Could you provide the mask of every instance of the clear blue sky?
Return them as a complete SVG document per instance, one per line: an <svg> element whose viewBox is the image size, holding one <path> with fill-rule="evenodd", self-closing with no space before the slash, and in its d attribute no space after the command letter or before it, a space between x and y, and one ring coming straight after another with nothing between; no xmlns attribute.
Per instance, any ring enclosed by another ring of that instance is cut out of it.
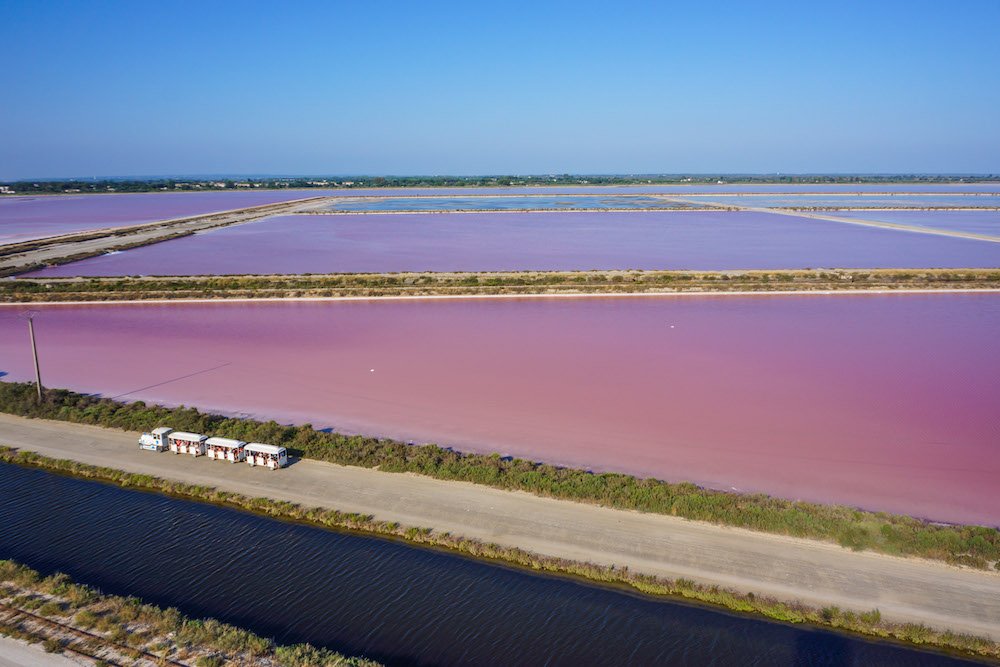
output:
<svg viewBox="0 0 1000 667"><path fill-rule="evenodd" d="M842 2L527 2L46 2L42 0L4 0L0 11L0 179L71 176L237 173L410 174L714 172L1000 172L1000 2L995 0Z"/></svg>

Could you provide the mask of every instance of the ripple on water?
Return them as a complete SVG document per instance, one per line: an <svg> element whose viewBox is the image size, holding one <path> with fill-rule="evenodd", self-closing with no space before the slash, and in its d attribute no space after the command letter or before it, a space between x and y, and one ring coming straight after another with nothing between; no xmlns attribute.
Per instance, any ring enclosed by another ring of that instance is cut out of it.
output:
<svg viewBox="0 0 1000 667"><path fill-rule="evenodd" d="M290 524L221 508L0 464L0 557L16 559L44 572L59 570L111 593L136 595L156 604L175 606L190 615L215 617L287 643L307 641L353 654L364 654L391 664L564 665L612 664L767 665L958 665L958 659L801 628L789 627L674 603L661 602L566 580L539 576L393 542Z"/></svg>

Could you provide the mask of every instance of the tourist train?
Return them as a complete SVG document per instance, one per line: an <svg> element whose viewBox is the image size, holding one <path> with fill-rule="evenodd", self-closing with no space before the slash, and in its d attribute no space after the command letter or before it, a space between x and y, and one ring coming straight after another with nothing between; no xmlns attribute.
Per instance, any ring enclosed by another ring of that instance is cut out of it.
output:
<svg viewBox="0 0 1000 667"><path fill-rule="evenodd" d="M227 461L232 463L241 462L245 459L245 453L244 449L247 443L244 441L220 437L210 437L205 441L207 457L211 460Z"/></svg>
<svg viewBox="0 0 1000 667"><path fill-rule="evenodd" d="M144 433L139 437L139 448L147 450L161 452L166 450L168 446L166 438L173 430L168 427L160 427L150 432Z"/></svg>
<svg viewBox="0 0 1000 667"><path fill-rule="evenodd" d="M261 443L250 443L245 446L246 460L251 467L256 466L263 466L271 468L284 467L287 463L287 453L285 448L273 445Z"/></svg>
<svg viewBox="0 0 1000 667"><path fill-rule="evenodd" d="M198 434L186 432L172 432L167 434L168 447L170 451L176 454L189 454L195 457L204 455L206 451L205 444L209 437Z"/></svg>
<svg viewBox="0 0 1000 667"><path fill-rule="evenodd" d="M187 454L194 457L205 456L210 460L225 461L232 463L245 462L252 467L258 466L273 469L284 467L288 464L287 450L283 447L267 444L253 442L249 443L239 440L221 437L211 437L195 433L176 431L168 427L161 427L142 434L139 439L139 449L159 452L170 451L176 454Z"/></svg>

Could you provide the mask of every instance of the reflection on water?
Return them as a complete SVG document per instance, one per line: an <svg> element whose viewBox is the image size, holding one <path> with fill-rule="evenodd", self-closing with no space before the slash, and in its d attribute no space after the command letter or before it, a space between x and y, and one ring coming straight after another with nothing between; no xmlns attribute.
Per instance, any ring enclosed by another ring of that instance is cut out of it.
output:
<svg viewBox="0 0 1000 667"><path fill-rule="evenodd" d="M498 567L387 541L293 525L233 511L0 464L0 557L16 559L45 572L59 570L111 593L133 594L160 605L172 605L191 615L216 617L288 643L307 641L394 664L555 665L627 664L736 665L958 665L960 660L808 629L779 625Z"/></svg>

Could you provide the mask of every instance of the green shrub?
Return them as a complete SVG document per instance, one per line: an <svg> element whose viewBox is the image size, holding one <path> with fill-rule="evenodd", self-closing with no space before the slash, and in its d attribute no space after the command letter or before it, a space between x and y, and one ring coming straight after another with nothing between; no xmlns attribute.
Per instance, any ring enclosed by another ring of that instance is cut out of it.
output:
<svg viewBox="0 0 1000 667"><path fill-rule="evenodd" d="M82 610L76 614L73 621L75 625L84 629L91 629L98 623L99 617L93 612L89 610Z"/></svg>
<svg viewBox="0 0 1000 667"><path fill-rule="evenodd" d="M49 601L38 608L37 613L39 615L48 618L62 616L66 614L65 606L59 602L53 601Z"/></svg>
<svg viewBox="0 0 1000 667"><path fill-rule="evenodd" d="M60 639L50 638L42 642L43 649L48 653L63 653L65 644Z"/></svg>

